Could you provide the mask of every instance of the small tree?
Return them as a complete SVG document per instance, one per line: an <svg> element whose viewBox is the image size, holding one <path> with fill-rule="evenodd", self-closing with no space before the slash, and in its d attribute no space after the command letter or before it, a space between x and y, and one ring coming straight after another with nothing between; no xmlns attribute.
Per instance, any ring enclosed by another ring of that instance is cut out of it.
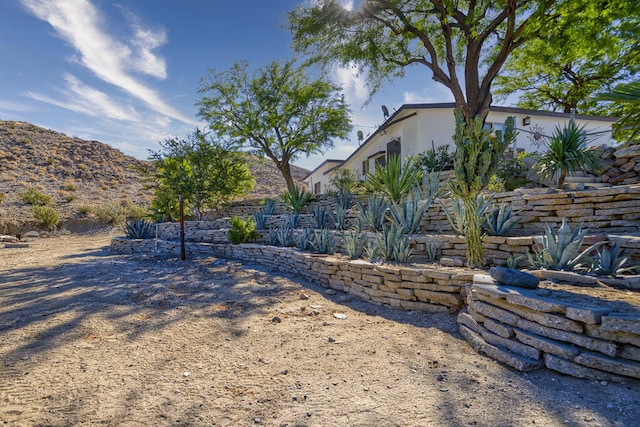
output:
<svg viewBox="0 0 640 427"><path fill-rule="evenodd" d="M542 177L553 180L558 174L557 188L562 189L566 176L568 172L573 173L577 170L585 171L589 168L597 171L602 168L602 161L595 151L587 147L588 139L584 126L580 127L573 120L563 127L557 126L548 144L547 150L539 159L533 167Z"/></svg>
<svg viewBox="0 0 640 427"><path fill-rule="evenodd" d="M282 63L275 61L250 76L247 63L236 63L230 71L218 73L211 69L203 81L200 91L203 95L200 103L200 117L209 122L210 127L220 138L252 149L256 154L265 156L272 160L283 176L288 189L292 190L296 186L291 171L290 164L302 155L318 154L333 146L332 138L345 138L351 129L349 110L340 87L325 79L311 81L305 76L305 67L295 68L293 60Z"/></svg>
<svg viewBox="0 0 640 427"><path fill-rule="evenodd" d="M482 244L483 236L481 230L482 218L478 196L496 172L501 161L505 150L513 141L516 136L514 118L510 117L506 120L504 135L501 131L484 130L481 117L476 117L471 125L467 125L460 109L455 109L456 129L453 137L456 147L454 165L455 179L448 181L452 196L462 201L464 212L464 232L467 249L467 259L469 266L482 266L484 262Z"/></svg>
<svg viewBox="0 0 640 427"><path fill-rule="evenodd" d="M170 139L160 143L162 150L151 154L151 158L156 161L157 172L156 177L157 182L156 197L162 199L162 203L156 203L155 207L167 205L167 199L177 200L179 195L183 196L185 203L189 207L196 218L201 219L206 216L206 210L214 208L239 196L246 194L253 188L255 181L245 161L245 154L231 150L209 138L198 129L184 140Z"/></svg>

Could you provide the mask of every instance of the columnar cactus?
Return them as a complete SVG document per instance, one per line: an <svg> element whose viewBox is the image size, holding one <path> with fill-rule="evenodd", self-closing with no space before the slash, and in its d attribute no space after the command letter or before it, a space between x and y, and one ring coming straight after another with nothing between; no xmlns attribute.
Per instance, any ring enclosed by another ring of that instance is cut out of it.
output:
<svg viewBox="0 0 640 427"><path fill-rule="evenodd" d="M453 139L456 146L454 165L455 178L449 181L449 187L453 197L461 200L464 208L464 232L467 249L467 261L470 266L482 266L484 262L483 255L481 225L482 218L478 211L479 207L477 202L479 193L487 186L491 177L495 174L502 159L505 149L512 143L516 136L514 118L510 117L506 119L504 135L501 131L483 130L483 120L479 117L475 117L470 125L466 123L460 109L455 109L456 129Z"/></svg>

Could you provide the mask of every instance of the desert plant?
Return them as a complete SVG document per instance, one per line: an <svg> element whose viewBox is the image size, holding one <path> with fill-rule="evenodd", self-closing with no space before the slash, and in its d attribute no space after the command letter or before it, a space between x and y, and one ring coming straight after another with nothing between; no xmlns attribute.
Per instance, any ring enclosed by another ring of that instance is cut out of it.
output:
<svg viewBox="0 0 640 427"><path fill-rule="evenodd" d="M504 201L500 203L499 208L494 207L484 215L483 228L489 235L498 236L505 236L509 230L510 230L521 221L521 218L517 218L513 212L511 204L507 205Z"/></svg>
<svg viewBox="0 0 640 427"><path fill-rule="evenodd" d="M602 160L595 150L587 147L588 139L584 126L579 126L573 120L562 127L557 126L547 146L547 150L537 161L533 168L544 178L553 180L557 174L557 188L562 189L567 173L574 173L578 170L586 171L589 169L596 171L600 170L603 166Z"/></svg>
<svg viewBox="0 0 640 427"><path fill-rule="evenodd" d="M276 203L276 201L272 199L268 198L266 199L265 199L263 204L260 208L260 212L261 212L266 216L273 215L275 209Z"/></svg>
<svg viewBox="0 0 640 427"><path fill-rule="evenodd" d="M443 242L436 240L429 240L424 243L425 249L425 254L427 261L433 262L436 261L440 258L443 245Z"/></svg>
<svg viewBox="0 0 640 427"><path fill-rule="evenodd" d="M615 242L611 248L612 249L604 248L601 250L596 249L597 253L594 272L600 275L606 275L614 277L626 272L632 271L636 269L636 266L625 266L629 260L629 257L624 253L624 249L621 249Z"/></svg>
<svg viewBox="0 0 640 427"><path fill-rule="evenodd" d="M296 213L292 213L294 214L289 214L287 217L286 223L286 227L288 227L292 229L296 229L299 223L300 217L300 215Z"/></svg>
<svg viewBox="0 0 640 427"><path fill-rule="evenodd" d="M507 266L508 268L513 269L517 269L520 261L522 260L522 257L520 257L514 254L511 254L506 260Z"/></svg>
<svg viewBox="0 0 640 427"><path fill-rule="evenodd" d="M293 228L288 225L277 229L275 231L277 239L277 246L288 247L295 246L295 237Z"/></svg>
<svg viewBox="0 0 640 427"><path fill-rule="evenodd" d="M419 199L419 195L415 192L403 196L399 202L391 203L390 212L396 223L404 228L407 234L413 234L417 232L420 226L423 217L432 202L432 199L428 199L422 202Z"/></svg>
<svg viewBox="0 0 640 427"><path fill-rule="evenodd" d="M336 230L341 230L345 229L346 221L346 210L343 206L338 204L335 210L329 214L331 222L332 222Z"/></svg>
<svg viewBox="0 0 640 427"><path fill-rule="evenodd" d="M400 156L396 155L391 155L384 166L377 166L373 172L367 173L365 185L374 191L382 193L392 202L397 202L414 187L421 182L423 173L421 169L414 167L413 159L409 158L403 168Z"/></svg>
<svg viewBox="0 0 640 427"><path fill-rule="evenodd" d="M60 219L58 211L54 207L50 206L36 205L32 205L32 211L33 215L37 222L39 226L49 229L55 229L59 223Z"/></svg>
<svg viewBox="0 0 640 427"><path fill-rule="evenodd" d="M486 187L502 160L505 149L516 137L514 117L509 117L505 122L505 129L504 134L499 131L494 132L483 129L483 119L477 115L468 125L461 111L458 107L455 111L456 125L455 133L453 138L456 146L456 151L454 164L455 180L449 180L449 188L453 197L460 199L464 211L462 229L465 240L467 261L470 267L481 266L484 262L481 225L482 214L478 211L482 206L477 202L481 191Z"/></svg>
<svg viewBox="0 0 640 427"><path fill-rule="evenodd" d="M279 242L278 233L277 229L271 229L268 234L267 237L267 245L274 246L279 246Z"/></svg>
<svg viewBox="0 0 640 427"><path fill-rule="evenodd" d="M79 207L78 212L83 215L86 216L87 216L92 213L93 209L91 206L87 205L83 205Z"/></svg>
<svg viewBox="0 0 640 427"><path fill-rule="evenodd" d="M128 212L126 206L123 206L123 204L116 202L109 202L95 208L94 212L99 219L109 224L120 225L125 223L127 216Z"/></svg>
<svg viewBox="0 0 640 427"><path fill-rule="evenodd" d="M589 257L590 253L605 242L600 242L590 246L582 252L580 251L586 231L580 225L572 231L567 223L565 218L563 218L561 227L556 231L547 223L545 223L545 233L542 237L541 246L534 247L534 253L527 252L527 257L531 267L559 270L573 270L582 266L586 266L589 270L593 262Z"/></svg>
<svg viewBox="0 0 640 427"><path fill-rule="evenodd" d="M29 204L35 206L46 206L51 204L53 200L52 196L44 194L39 191L33 187L29 187L28 189L19 193L18 195L20 199L23 203Z"/></svg>
<svg viewBox="0 0 640 427"><path fill-rule="evenodd" d="M379 258L380 254L380 252L379 247L374 243L376 242L368 242L364 250L364 252L365 258L371 262L377 262Z"/></svg>
<svg viewBox="0 0 640 427"><path fill-rule="evenodd" d="M261 211L254 213L254 220L256 225L256 229L259 230L265 230L266 228L267 221L268 215Z"/></svg>
<svg viewBox="0 0 640 427"><path fill-rule="evenodd" d="M130 219L126 221L124 229L127 238L134 239L149 239L153 237L153 223L144 219L138 219Z"/></svg>
<svg viewBox="0 0 640 427"><path fill-rule="evenodd" d="M342 235L344 249L347 255L352 259L357 259L362 257L364 253L366 246L367 241L367 237L366 233L359 232L355 231L351 231Z"/></svg>
<svg viewBox="0 0 640 427"><path fill-rule="evenodd" d="M311 193L305 189L297 186L292 187L280 195L281 201L287 205L294 213L300 213L305 206L311 201L315 200L315 195Z"/></svg>
<svg viewBox="0 0 640 427"><path fill-rule="evenodd" d="M151 215L150 210L147 206L130 202L124 202L124 206L126 213L127 218L138 219L148 219Z"/></svg>
<svg viewBox="0 0 640 427"><path fill-rule="evenodd" d="M313 215L316 221L317 228L320 229L326 228L326 225L329 218L328 217L326 207L322 206L316 206L313 210Z"/></svg>
<svg viewBox="0 0 640 427"><path fill-rule="evenodd" d="M366 209L360 201L356 203L359 215L359 219L363 227L373 231L381 231L384 224L386 213L389 207L389 203L382 196L375 194L368 194Z"/></svg>
<svg viewBox="0 0 640 427"><path fill-rule="evenodd" d="M408 262L412 254L412 250L409 245L409 240L405 233L404 227L392 223L389 227L384 226L382 231L375 234L375 242L379 250L381 256L388 261L395 261L403 263Z"/></svg>
<svg viewBox="0 0 640 427"><path fill-rule="evenodd" d="M445 192L440 189L440 178L441 174L439 170L435 172L427 172L422 175L422 180L421 185L414 187L414 193L416 193L420 199L432 201L439 197L443 196Z"/></svg>
<svg viewBox="0 0 640 427"><path fill-rule="evenodd" d="M465 235L465 228L466 220L465 216L467 211L465 208L463 201L457 198L452 198L452 211L451 213L441 201L441 206L454 231L461 235ZM493 195L491 195L485 200L484 196L478 195L475 201L475 205L471 210L475 216L477 215L482 218L491 204L493 199Z"/></svg>
<svg viewBox="0 0 640 427"><path fill-rule="evenodd" d="M315 252L322 254L331 254L335 253L335 239L333 234L326 228L315 232L314 240L310 243Z"/></svg>
<svg viewBox="0 0 640 427"><path fill-rule="evenodd" d="M231 219L231 227L229 230L229 238L232 244L236 244L245 243L249 241L257 239L260 235L256 230L256 225L253 219L244 220L234 215Z"/></svg>
<svg viewBox="0 0 640 427"><path fill-rule="evenodd" d="M424 152L417 155L415 162L416 166L431 171L440 171L445 169L452 168L455 154L450 152L450 146L447 144L425 150Z"/></svg>
<svg viewBox="0 0 640 427"><path fill-rule="evenodd" d="M296 245L300 250L305 251L310 251L314 248L313 243L315 240L315 235L314 230L306 226L301 232L301 233L296 236Z"/></svg>

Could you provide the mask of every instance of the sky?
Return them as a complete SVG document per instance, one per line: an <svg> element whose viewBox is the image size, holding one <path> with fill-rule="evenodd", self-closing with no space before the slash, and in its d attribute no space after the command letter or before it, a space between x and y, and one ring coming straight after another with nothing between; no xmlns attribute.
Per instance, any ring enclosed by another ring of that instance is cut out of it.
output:
<svg viewBox="0 0 640 427"><path fill-rule="evenodd" d="M159 150L158 142L173 137L183 138L197 127L205 130L206 124L197 117L200 82L208 70L226 71L239 61L247 61L252 68L262 67L275 60L287 60L294 56L290 32L286 30L287 12L309 0L119 0L1 0L0 21L0 120L24 121L73 136L102 142L140 159L148 159L150 152ZM335 147L321 155L300 158L294 164L311 170L327 159L346 159L358 146L357 132L361 130L365 136L383 122L382 105L386 105L391 113L405 103L434 102L451 102L453 98L447 88L434 82L425 67L408 70L406 77L388 84L365 104L369 96L363 81L350 70L335 68L327 77L343 87L346 99L351 107L353 130L348 138L334 141Z"/></svg>

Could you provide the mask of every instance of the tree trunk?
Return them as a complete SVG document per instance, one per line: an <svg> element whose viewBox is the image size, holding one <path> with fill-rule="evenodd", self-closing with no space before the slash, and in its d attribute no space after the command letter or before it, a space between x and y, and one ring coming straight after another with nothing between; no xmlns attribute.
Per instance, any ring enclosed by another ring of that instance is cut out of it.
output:
<svg viewBox="0 0 640 427"><path fill-rule="evenodd" d="M465 222L464 227L466 247L467 262L469 267L480 267L484 265L483 248L482 246L481 219L478 215L477 197L467 197L462 200L465 218Z"/></svg>
<svg viewBox="0 0 640 427"><path fill-rule="evenodd" d="M560 173L558 179L557 189L562 189L563 187L567 172L566 169L562 168L560 171Z"/></svg>
<svg viewBox="0 0 640 427"><path fill-rule="evenodd" d="M287 190L291 190L295 188L296 184L292 176L290 164L287 162L283 162L279 163L276 163L278 168L282 174L287 186Z"/></svg>

